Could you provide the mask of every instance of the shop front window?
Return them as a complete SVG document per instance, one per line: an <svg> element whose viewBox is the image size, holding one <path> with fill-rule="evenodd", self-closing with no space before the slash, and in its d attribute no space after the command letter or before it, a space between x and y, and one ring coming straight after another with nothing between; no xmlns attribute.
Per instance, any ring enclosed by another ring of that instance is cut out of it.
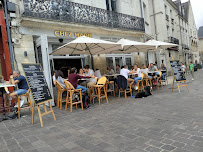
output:
<svg viewBox="0 0 203 152"><path fill-rule="evenodd" d="M112 57L107 57L106 59L106 63L107 67L109 67L114 68L113 59Z"/></svg>
<svg viewBox="0 0 203 152"><path fill-rule="evenodd" d="M122 57L115 57L115 59L116 65L120 65L120 67L123 66L123 61Z"/></svg>
<svg viewBox="0 0 203 152"><path fill-rule="evenodd" d="M132 64L131 59L131 58L125 58L126 66L127 64L129 68Z"/></svg>

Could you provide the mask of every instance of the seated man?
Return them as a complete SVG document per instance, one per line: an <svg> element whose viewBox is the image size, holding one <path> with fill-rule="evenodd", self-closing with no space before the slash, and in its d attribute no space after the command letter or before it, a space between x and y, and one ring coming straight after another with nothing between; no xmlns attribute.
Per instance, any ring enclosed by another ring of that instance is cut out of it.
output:
<svg viewBox="0 0 203 152"><path fill-rule="evenodd" d="M106 74L110 75L114 75L115 73L113 69L110 68L112 67L107 67L108 73Z"/></svg>
<svg viewBox="0 0 203 152"><path fill-rule="evenodd" d="M89 76L83 76L76 74L77 72L77 70L74 66L72 69L71 67L70 73L68 77L68 81L73 85L75 89L82 89L81 92L81 93L85 93L83 92L87 91L87 88L83 86L79 85L78 84L78 79L85 78L92 78Z"/></svg>
<svg viewBox="0 0 203 152"><path fill-rule="evenodd" d="M93 86L95 84L95 80L94 77L95 79L94 72L93 70L89 68L89 65L86 65L85 68L85 76L87 76L91 77L89 83L88 81L87 86Z"/></svg>
<svg viewBox="0 0 203 152"><path fill-rule="evenodd" d="M128 78L128 74L132 74L133 72L132 70L131 73L128 69L128 65L125 65L124 68L123 67L120 71L120 75L124 76L127 80L128 82L128 84L132 86L133 82L134 84L134 79L130 78Z"/></svg>
<svg viewBox="0 0 203 152"><path fill-rule="evenodd" d="M138 77L134 78L135 84L136 84L135 89L136 90L138 90L137 82L138 80L142 80L142 76L140 68L139 69L137 64L135 64L134 67L133 72L138 74Z"/></svg>
<svg viewBox="0 0 203 152"><path fill-rule="evenodd" d="M9 96L17 102L17 96L20 95L25 94L28 90L29 88L25 77L21 75L20 76L20 71L18 70L14 70L13 73L14 74L10 76L10 78L9 83L12 84L17 84L18 86L18 90L16 90L9 94Z"/></svg>
<svg viewBox="0 0 203 152"><path fill-rule="evenodd" d="M155 81L154 83L156 86L157 80L156 82L157 76L159 76L158 68L152 63L150 63L150 69L148 70L153 71L155 71L155 76L153 77Z"/></svg>

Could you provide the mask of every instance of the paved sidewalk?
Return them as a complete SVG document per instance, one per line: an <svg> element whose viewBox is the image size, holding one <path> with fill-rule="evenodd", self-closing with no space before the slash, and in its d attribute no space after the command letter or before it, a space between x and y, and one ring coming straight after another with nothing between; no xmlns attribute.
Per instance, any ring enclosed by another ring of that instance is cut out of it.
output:
<svg viewBox="0 0 203 152"><path fill-rule="evenodd" d="M31 126L31 116L27 111L22 112L23 118L1 122L0 123L0 151L19 152L21 151L28 152L79 152L203 152L203 95L202 91L203 83L203 71L199 70L198 72L195 72L195 81L191 81L191 76L187 76L190 91L183 87L181 89L181 94L178 94L177 87L172 94L171 89L171 84L164 87L158 91L154 91L152 96L142 99L136 99L129 97L126 100L123 96L119 99L118 97L109 97L109 103L107 104L104 100L100 106L97 101L89 110L73 109L73 113L67 112L64 109L60 110L56 107L53 108L56 115L56 121L55 123L50 115L43 117L44 123L44 128L41 128L36 109L35 124Z"/></svg>

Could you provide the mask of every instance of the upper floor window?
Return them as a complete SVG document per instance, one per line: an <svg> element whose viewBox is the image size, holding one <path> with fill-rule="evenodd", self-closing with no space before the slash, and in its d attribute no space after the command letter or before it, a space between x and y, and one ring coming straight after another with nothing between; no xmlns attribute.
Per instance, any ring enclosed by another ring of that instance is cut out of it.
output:
<svg viewBox="0 0 203 152"><path fill-rule="evenodd" d="M116 0L106 0L106 4L107 10L112 11L116 11Z"/></svg>

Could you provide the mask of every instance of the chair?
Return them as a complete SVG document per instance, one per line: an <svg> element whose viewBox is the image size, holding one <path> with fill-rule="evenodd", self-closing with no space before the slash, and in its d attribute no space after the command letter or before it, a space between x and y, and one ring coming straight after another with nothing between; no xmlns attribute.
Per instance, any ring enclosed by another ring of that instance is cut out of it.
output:
<svg viewBox="0 0 203 152"><path fill-rule="evenodd" d="M93 100L93 105L94 103L94 99L96 96L99 102L100 105L102 98L106 98L107 104L108 102L106 87L107 78L106 77L102 77L98 80L97 84L92 86L93 90L92 98ZM102 95L102 88L103 90L104 93Z"/></svg>
<svg viewBox="0 0 203 152"><path fill-rule="evenodd" d="M132 97L132 93L131 84L129 87L131 88L127 88L128 83L126 78L124 76L120 75L118 77L118 81L119 95L119 99L120 97L120 93L125 93L125 98L127 98L127 93L131 93L130 94Z"/></svg>
<svg viewBox="0 0 203 152"><path fill-rule="evenodd" d="M143 91L144 91L144 87L143 82L144 74L142 73L141 72L142 78L141 80L137 80L138 86L138 92Z"/></svg>
<svg viewBox="0 0 203 152"><path fill-rule="evenodd" d="M156 81L157 90L159 90L159 86L161 86L163 89L162 81L161 80L162 72L161 71L157 71L159 72L159 76L157 76Z"/></svg>
<svg viewBox="0 0 203 152"><path fill-rule="evenodd" d="M115 88L114 81L108 81L107 79L106 88L107 93L110 92L111 92L111 95L113 92L115 97ZM112 89L107 88L109 87L110 84L112 87Z"/></svg>
<svg viewBox="0 0 203 152"><path fill-rule="evenodd" d="M168 84L167 75L167 71L165 77L164 75L164 80L160 80L165 83L166 86ZM162 75L163 77L163 73L162 71Z"/></svg>
<svg viewBox="0 0 203 152"><path fill-rule="evenodd" d="M143 86L145 87L146 86L150 86L151 90L152 91L153 91L152 86L152 80L147 76L149 75L142 73L144 74L143 81Z"/></svg>
<svg viewBox="0 0 203 152"><path fill-rule="evenodd" d="M33 113L32 109L33 111L32 107L33 109L31 101L29 94L30 93L30 89L28 89L26 93L21 95L19 95L17 96L18 108L18 118L20 118L20 111L25 109L29 109L29 113L30 111L30 109ZM20 101L21 97L27 97L27 104L29 105L21 107L20 106Z"/></svg>
<svg viewBox="0 0 203 152"><path fill-rule="evenodd" d="M60 84L61 83L56 80L57 96L57 107L61 106L60 107L61 110L62 108L62 102L65 102L65 100L63 100L62 96L64 91L65 93L66 89Z"/></svg>
<svg viewBox="0 0 203 152"><path fill-rule="evenodd" d="M72 112L72 109L73 105L76 105L76 109L78 104L81 104L81 107L83 111L83 107L82 96L81 89L75 89L71 83L69 81L65 80L64 81L67 91L66 103L65 110L66 112L67 110L67 106L69 103L70 107L70 112ZM73 97L72 99L74 93L79 93L80 99L79 101L75 102L73 101Z"/></svg>

